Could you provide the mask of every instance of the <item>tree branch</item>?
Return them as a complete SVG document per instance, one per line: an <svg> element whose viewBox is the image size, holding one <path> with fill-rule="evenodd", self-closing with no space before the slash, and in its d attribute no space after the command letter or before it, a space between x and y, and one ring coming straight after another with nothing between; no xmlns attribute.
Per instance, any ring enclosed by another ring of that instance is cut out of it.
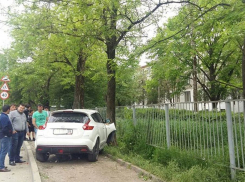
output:
<svg viewBox="0 0 245 182"><path fill-rule="evenodd" d="M148 47L144 50L139 53L142 54L148 50L152 48L156 45L160 43L165 41L174 37L185 30L194 22L198 20L198 19L202 17L209 12L213 10L219 6L229 6L230 8L230 5L225 3L220 3L216 5L205 11L190 23L185 26L185 27L174 34L166 38L156 42L152 45L149 47Z"/></svg>

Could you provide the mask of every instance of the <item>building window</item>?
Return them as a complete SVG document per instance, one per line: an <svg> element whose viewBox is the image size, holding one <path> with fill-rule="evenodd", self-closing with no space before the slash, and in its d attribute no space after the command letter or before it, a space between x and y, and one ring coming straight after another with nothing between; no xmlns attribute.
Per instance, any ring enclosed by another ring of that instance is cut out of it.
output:
<svg viewBox="0 0 245 182"><path fill-rule="evenodd" d="M180 102L180 96L178 95L176 95L175 100L176 98L176 102Z"/></svg>
<svg viewBox="0 0 245 182"><path fill-rule="evenodd" d="M190 91L186 91L185 93L184 91L185 101L186 102L190 102L191 100L191 96Z"/></svg>

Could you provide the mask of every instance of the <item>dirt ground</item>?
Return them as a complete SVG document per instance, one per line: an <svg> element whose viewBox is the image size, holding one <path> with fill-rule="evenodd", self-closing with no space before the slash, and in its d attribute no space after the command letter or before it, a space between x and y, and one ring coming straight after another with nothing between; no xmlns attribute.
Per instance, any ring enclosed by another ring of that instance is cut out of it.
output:
<svg viewBox="0 0 245 182"><path fill-rule="evenodd" d="M102 154L100 154L97 162L88 162L86 156L82 156L81 158L64 158L58 161L55 155L51 155L48 161L43 163L36 161L38 167L42 182L60 182L75 181L98 182L142 182L146 180L134 171L125 167L121 166L121 165ZM33 153L35 158L34 142L28 142L32 148ZM150 179L146 181L151 181Z"/></svg>

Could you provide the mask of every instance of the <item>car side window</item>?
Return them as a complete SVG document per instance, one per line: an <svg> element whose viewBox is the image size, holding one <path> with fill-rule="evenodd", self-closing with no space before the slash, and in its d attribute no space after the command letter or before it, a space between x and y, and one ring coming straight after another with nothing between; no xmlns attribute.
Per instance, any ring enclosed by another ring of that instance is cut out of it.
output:
<svg viewBox="0 0 245 182"><path fill-rule="evenodd" d="M99 123L103 123L103 120L99 113L95 113L91 115L94 121Z"/></svg>

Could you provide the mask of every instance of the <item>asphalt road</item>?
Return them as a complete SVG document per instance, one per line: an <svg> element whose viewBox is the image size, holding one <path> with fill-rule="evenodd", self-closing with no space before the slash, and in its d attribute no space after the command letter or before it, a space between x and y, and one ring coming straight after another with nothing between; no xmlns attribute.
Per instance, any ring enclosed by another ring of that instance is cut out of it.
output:
<svg viewBox="0 0 245 182"><path fill-rule="evenodd" d="M42 182L60 182L75 181L98 182L142 182L146 180L142 177L133 170L123 166L104 155L101 153L97 162L88 162L86 156L82 156L81 158L64 158L58 161L55 155L51 155L48 161L43 163L36 161L38 167ZM34 142L29 142L32 149L33 154L35 158ZM152 180L147 180L150 181Z"/></svg>

